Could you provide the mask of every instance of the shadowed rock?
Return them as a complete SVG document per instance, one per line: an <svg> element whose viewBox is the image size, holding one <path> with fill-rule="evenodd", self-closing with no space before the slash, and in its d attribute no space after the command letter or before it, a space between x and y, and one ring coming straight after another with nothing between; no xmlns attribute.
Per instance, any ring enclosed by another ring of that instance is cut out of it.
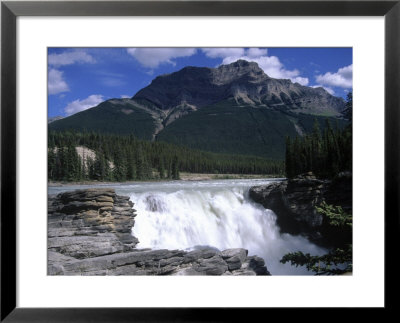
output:
<svg viewBox="0 0 400 323"><path fill-rule="evenodd" d="M265 208L270 209L277 215L277 222L281 231L293 234L303 234L315 242L323 244L329 243L329 240L338 240L334 236L340 233L329 225L325 216L317 212L316 207L325 201L329 204L340 206L345 210L352 210L352 179L351 174L341 174L334 180L322 180L316 179L312 173L307 173L292 179L273 183L266 185L252 187L249 191L249 196L256 202L262 204Z"/></svg>

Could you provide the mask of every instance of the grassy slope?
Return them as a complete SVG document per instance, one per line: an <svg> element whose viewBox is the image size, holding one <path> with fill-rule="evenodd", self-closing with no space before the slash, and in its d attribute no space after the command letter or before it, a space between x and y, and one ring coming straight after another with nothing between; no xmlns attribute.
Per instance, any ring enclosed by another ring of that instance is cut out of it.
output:
<svg viewBox="0 0 400 323"><path fill-rule="evenodd" d="M221 153L235 153L260 156L276 159L283 159L285 151L285 139L287 135L294 137L298 134L291 119L295 118L300 126L307 132L312 132L315 117L319 122L322 131L326 117L290 114L265 108L245 107L238 107L227 101L215 105L207 107L180 118L158 134L157 140L164 141L192 148ZM330 118L333 127L337 119Z"/></svg>
<svg viewBox="0 0 400 323"><path fill-rule="evenodd" d="M152 139L152 135L155 129L154 120L150 114L142 110L131 105L127 107L116 105L106 101L99 105L98 107L86 110L64 119L52 122L49 126L49 130L69 130L71 129L83 131L92 131L104 133L123 134L133 134L138 138L148 140ZM127 110L131 110L134 112L127 114L121 111L122 109Z"/></svg>

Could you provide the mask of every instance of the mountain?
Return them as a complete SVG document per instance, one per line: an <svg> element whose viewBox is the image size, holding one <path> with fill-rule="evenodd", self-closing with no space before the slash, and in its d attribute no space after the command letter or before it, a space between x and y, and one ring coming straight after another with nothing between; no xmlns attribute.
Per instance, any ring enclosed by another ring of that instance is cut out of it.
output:
<svg viewBox="0 0 400 323"><path fill-rule="evenodd" d="M312 131L315 118L323 129L326 117L341 126L347 122L341 117L346 104L342 98L334 97L322 88L314 88L303 86L286 79L275 79L268 76L256 63L239 60L231 64L222 65L217 68L195 67L186 67L177 72L156 77L150 85L137 92L131 99L113 99L103 102L97 106L49 124L49 130L65 130L69 129L98 131L105 133L132 134L142 139L165 141L193 148L217 152L246 154L274 158L283 158L285 136L296 136Z"/></svg>
<svg viewBox="0 0 400 323"><path fill-rule="evenodd" d="M263 106L271 108L278 108L296 112L302 112L312 114L336 116L340 115L344 107L343 99L332 96L322 88L312 88L293 83L287 79L272 79L256 63L243 60L239 60L234 63L214 68L187 67L175 73L159 76L148 86L138 92L132 99L137 100L145 100L152 103L158 108L165 111L184 106L195 110L227 99L232 98L239 104Z"/></svg>

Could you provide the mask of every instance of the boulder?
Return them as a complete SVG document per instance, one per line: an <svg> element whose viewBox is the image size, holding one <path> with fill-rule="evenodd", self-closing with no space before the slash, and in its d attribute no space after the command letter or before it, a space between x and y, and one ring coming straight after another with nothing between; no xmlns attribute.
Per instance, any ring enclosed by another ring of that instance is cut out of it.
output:
<svg viewBox="0 0 400 323"><path fill-rule="evenodd" d="M266 266L265 268L265 261L261 257L253 256L252 256L247 258L247 262L246 267L248 269L252 269L256 274L257 275L269 275L269 271L268 273Z"/></svg>
<svg viewBox="0 0 400 323"><path fill-rule="evenodd" d="M228 270L228 266L226 262L224 261L220 255L216 255L212 257L205 259L201 259L197 262L199 263L195 265L194 266L195 271L199 272L203 272L207 275L221 275L227 271Z"/></svg>
<svg viewBox="0 0 400 323"><path fill-rule="evenodd" d="M248 253L247 250L239 248L235 248L237 249L229 249L225 250L221 253L222 257L228 265L228 269L231 271L233 270L240 269L245 261Z"/></svg>

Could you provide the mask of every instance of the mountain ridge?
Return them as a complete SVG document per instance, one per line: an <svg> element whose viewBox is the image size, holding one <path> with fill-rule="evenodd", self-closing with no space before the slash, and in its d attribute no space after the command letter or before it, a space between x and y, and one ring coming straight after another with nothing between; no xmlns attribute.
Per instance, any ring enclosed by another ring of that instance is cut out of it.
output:
<svg viewBox="0 0 400 323"><path fill-rule="evenodd" d="M341 122L342 112L345 107L345 100L335 97L322 88L313 88L294 83L287 79L275 79L270 77L254 62L239 60L233 63L213 68L188 66L176 72L157 76L150 84L136 93L132 98L107 100L94 107L49 124L50 130L65 130L69 129L94 131L106 133L133 134L141 139L152 140L159 140L186 145L192 148L214 151L220 149L228 153L256 154L265 157L283 157L283 148L276 149L278 144L284 147L284 138L288 135L292 137L312 131L312 119L332 118ZM276 143L270 155L262 151L270 151L272 137ZM226 150L224 146L232 147Z"/></svg>
<svg viewBox="0 0 400 323"><path fill-rule="evenodd" d="M265 105L269 107L278 106L292 111L299 110L303 112L313 113L322 111L333 116L340 116L345 104L344 100L333 96L321 87L315 88L303 86L298 83L293 83L288 79L275 79L268 76L256 63L243 60L239 60L233 63L214 68L200 67L186 67L176 72L156 77L150 85L138 91L131 99L136 100L146 100L152 103L161 110L166 110L184 104L198 108L213 104L230 97L234 97L238 104L243 103L254 105Z"/></svg>

